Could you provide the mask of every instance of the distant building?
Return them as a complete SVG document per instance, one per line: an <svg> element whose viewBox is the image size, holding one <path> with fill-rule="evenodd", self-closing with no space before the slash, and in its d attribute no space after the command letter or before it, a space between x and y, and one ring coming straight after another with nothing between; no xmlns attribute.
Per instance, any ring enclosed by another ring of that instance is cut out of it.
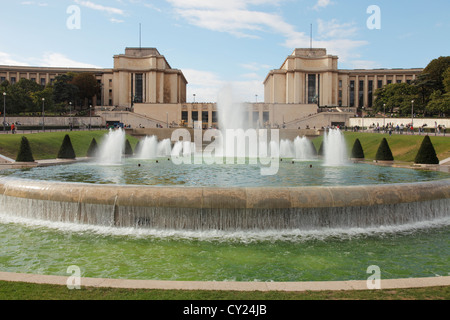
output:
<svg viewBox="0 0 450 320"><path fill-rule="evenodd" d="M350 116L354 115L358 109L372 107L375 90L391 83L411 83L424 69L385 69L343 70L338 69L338 56L328 55L325 49L315 49L295 49L291 55L287 57L280 68L269 72L264 82L264 103L245 103L248 114L247 120L250 126L267 125L273 127L301 128L337 124L345 124ZM164 56L160 54L156 48L125 48L125 54L114 55L114 67L110 69L32 67L16 66L0 66L0 82L7 80L13 84L23 78L31 80L41 85L52 84L57 76L69 72L89 72L94 74L101 87L101 93L89 102L94 106L122 111L131 111L143 119L147 118L155 123L193 126L195 121L202 121L207 128L218 124L217 107L215 103L186 103L187 82L181 70L171 68ZM319 111L334 111L326 114ZM136 126L140 119L135 119Z"/></svg>

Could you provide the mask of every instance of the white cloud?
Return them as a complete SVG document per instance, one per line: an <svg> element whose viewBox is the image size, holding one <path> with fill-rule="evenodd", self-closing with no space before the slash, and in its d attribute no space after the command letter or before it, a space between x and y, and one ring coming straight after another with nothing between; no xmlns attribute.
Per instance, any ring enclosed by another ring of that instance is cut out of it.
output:
<svg viewBox="0 0 450 320"><path fill-rule="evenodd" d="M250 63L240 64L241 67L246 69L248 70L255 71L266 70L270 70L272 67L268 65L256 63L257 62L254 62Z"/></svg>
<svg viewBox="0 0 450 320"><path fill-rule="evenodd" d="M222 80L218 75L213 72L193 69L183 69L184 74L189 83L187 95L187 100L191 102L194 100L193 94L195 94L195 102L216 102L221 91L227 86L233 86L233 95L239 102L251 101L255 101L255 95L260 96L259 101L262 101L264 96L264 88L261 79L253 79L245 80L245 76L243 80L229 81Z"/></svg>
<svg viewBox="0 0 450 320"><path fill-rule="evenodd" d="M29 64L25 62L16 60L15 58L12 58L10 54L2 52L0 52L0 65L20 66L29 66Z"/></svg>
<svg viewBox="0 0 450 320"><path fill-rule="evenodd" d="M125 15L125 12L122 10L117 8L111 7L107 7L102 5L96 4L90 1L74 0L75 2L76 3L80 5L91 9L101 11L110 14Z"/></svg>
<svg viewBox="0 0 450 320"><path fill-rule="evenodd" d="M357 34L357 28L353 22L346 23L340 24L337 19L333 19L329 21L325 21L321 19L317 19L318 27L318 31L319 37L326 38L339 39L353 37Z"/></svg>
<svg viewBox="0 0 450 320"><path fill-rule="evenodd" d="M118 19L114 18L112 18L111 17L110 22L115 23L122 23L126 21Z"/></svg>
<svg viewBox="0 0 450 320"><path fill-rule="evenodd" d="M332 3L331 0L318 0L316 4L313 8L313 9L318 10L322 8L326 8L328 6Z"/></svg>
<svg viewBox="0 0 450 320"><path fill-rule="evenodd" d="M85 68L98 68L100 67L94 65L76 61L71 59L60 53L50 52L46 52L42 58L37 59L38 66L47 67L62 67Z"/></svg>
<svg viewBox="0 0 450 320"><path fill-rule="evenodd" d="M197 0L167 0L174 8L175 13L180 17L185 19L191 24L196 26L214 31L225 32L232 34L238 37L258 38L257 32L268 31L280 33L284 34L293 32L293 27L283 21L282 17L276 14L252 10L248 9L252 5L276 5L282 0L230 0L226 1L218 0L211 0L207 1Z"/></svg>

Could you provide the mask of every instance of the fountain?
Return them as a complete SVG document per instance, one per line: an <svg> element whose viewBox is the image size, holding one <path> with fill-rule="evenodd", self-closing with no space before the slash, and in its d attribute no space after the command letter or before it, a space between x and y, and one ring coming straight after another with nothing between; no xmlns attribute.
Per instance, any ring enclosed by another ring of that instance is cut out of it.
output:
<svg viewBox="0 0 450 320"><path fill-rule="evenodd" d="M166 157L170 156L172 151L170 139L165 139L159 143L157 136L151 136L149 137L145 137L141 143L141 146L137 156L138 159L154 159L162 157Z"/></svg>
<svg viewBox="0 0 450 320"><path fill-rule="evenodd" d="M116 164L120 164L122 161L123 154L125 146L125 131L120 129L116 130L110 129L109 133L107 134L104 142L100 146L98 151L98 155L97 159L98 163L106 165Z"/></svg>
<svg viewBox="0 0 450 320"><path fill-rule="evenodd" d="M81 232L78 241L97 244L102 253L101 257L88 250L81 249L84 255L92 257L93 265L87 263L87 275L105 277L101 270L118 263L114 257L120 251L126 258L124 262L136 264L124 268L126 274L105 271L107 276L159 279L266 281L341 280L353 279L355 272L332 273L330 269L305 275L297 266L318 270L327 264L335 265L358 247L358 255L362 257L369 246L387 249L376 254L376 258L389 264L393 257L408 256L413 243L415 250L426 250L427 235L419 233L424 240L419 244L414 237L397 240L395 235L413 230L437 229L432 241L439 248L439 253L423 263L436 265L435 274L447 269L448 248L441 241L449 234L450 180L444 173L416 171L359 164L348 164L344 140L340 130L331 130L324 135L325 157L323 161L318 160L307 138L299 137L292 141L258 141L258 152L247 146L244 156L247 160L257 155L274 156L279 149L280 157L297 161L283 161L276 175L262 176L259 169L264 163L235 164L223 163L175 165L172 161L156 162L144 160L177 155L190 157L197 151L191 141L178 141L172 147L169 140L158 141L157 137L146 137L136 158L122 159L125 134L121 129L109 132L101 146L97 162L16 172L0 177L0 236L6 239L5 253L8 257L18 244L14 236L23 225L34 227L43 223L46 228ZM222 134L229 128L245 136L240 108L233 109L229 93L219 99ZM34 243L43 243L59 237L69 248L78 246L65 236L30 231ZM203 274L196 274L199 263L185 263L172 247L192 260L208 261L212 268ZM392 272L392 277L431 276L414 264L408 273ZM116 179L102 180L96 169L99 165L115 164L109 171ZM36 272L25 257L17 268L7 266L7 270ZM230 259L226 252L247 261L227 270ZM264 262L266 267L256 266L241 276L240 267ZM321 252L324 257L333 253L329 262L321 257L305 259L304 252L312 256ZM400 241L407 253L393 250L392 241ZM340 269L353 270L356 261L352 260ZM225 142L217 156L228 156ZM97 237L97 233L113 235L113 239ZM170 263L162 263L153 258L162 256ZM326 241L324 245L315 246L317 239ZM384 240L385 234L395 234L392 238ZM361 258L362 263L371 263L369 258ZM23 249L29 255L34 255L33 250ZM200 240L200 244L191 244L192 239ZM50 267L42 272L56 272ZM255 270L270 270L267 274ZM130 276L128 270L137 270ZM235 146L235 152L242 146Z"/></svg>
<svg viewBox="0 0 450 320"><path fill-rule="evenodd" d="M346 145L344 137L342 133L339 129L332 129L328 131L330 132L324 131L324 160L325 158L324 164L327 166L342 166L348 164L348 154Z"/></svg>

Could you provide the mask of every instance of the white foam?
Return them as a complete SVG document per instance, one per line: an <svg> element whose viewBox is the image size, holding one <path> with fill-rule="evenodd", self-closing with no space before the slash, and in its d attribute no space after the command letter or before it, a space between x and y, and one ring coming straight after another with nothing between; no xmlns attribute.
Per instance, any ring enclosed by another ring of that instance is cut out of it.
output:
<svg viewBox="0 0 450 320"><path fill-rule="evenodd" d="M189 240L208 241L249 243L263 241L269 241L302 242L314 240L325 241L330 239L335 240L348 240L373 236L382 237L397 234L405 235L424 230L441 228L450 226L450 217L401 225L389 226L383 226L367 228L355 228L343 229L339 228L331 229L309 230L279 230L221 231L217 230L199 231L175 230L164 230L137 228L123 228L99 226L71 223L46 221L42 220L19 217L4 213L0 213L0 224L18 224L26 227L51 229L63 232L79 233L82 234L91 233L96 235L141 238L152 238L174 240Z"/></svg>

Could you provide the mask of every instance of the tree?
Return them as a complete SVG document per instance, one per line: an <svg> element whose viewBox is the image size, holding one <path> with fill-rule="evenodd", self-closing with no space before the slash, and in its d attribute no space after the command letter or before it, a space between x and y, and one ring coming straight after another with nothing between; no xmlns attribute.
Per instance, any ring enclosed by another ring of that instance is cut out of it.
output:
<svg viewBox="0 0 450 320"><path fill-rule="evenodd" d="M395 159L394 158L391 151L387 141L386 138L383 138L382 142L381 142L376 154L376 160L379 161L392 161Z"/></svg>
<svg viewBox="0 0 450 320"><path fill-rule="evenodd" d="M437 90L444 91L443 75L446 70L450 67L450 56L442 56L438 58L431 61L424 70L422 74L425 74L425 78L434 82L434 86L432 87L433 91Z"/></svg>
<svg viewBox="0 0 450 320"><path fill-rule="evenodd" d="M437 157L436 152L429 136L427 134L423 140L420 148L417 154L414 162L418 164L439 164L439 160Z"/></svg>
<svg viewBox="0 0 450 320"><path fill-rule="evenodd" d="M53 96L53 88L48 86L49 87L47 87L40 91L34 92L30 94L30 98L32 99L34 105L32 111L37 112L42 112L42 109L43 103L42 99L45 99L44 104L44 111L46 112L50 111L54 111L55 107Z"/></svg>
<svg viewBox="0 0 450 320"><path fill-rule="evenodd" d="M414 108L414 112L417 113L423 111L424 107L420 101L418 94L418 91L416 87L407 83L397 83L395 84L390 84L382 88L377 89L375 93L376 97L373 108L375 112L384 112L384 104L386 104L386 112L393 113L397 111L402 115L411 115L411 101L414 100L415 101Z"/></svg>
<svg viewBox="0 0 450 320"><path fill-rule="evenodd" d="M69 73L60 75L55 78L54 87L54 99L55 103L60 104L67 106L69 102L75 103L79 95L79 91L78 87L74 84L72 82L75 76L75 73Z"/></svg>
<svg viewBox="0 0 450 320"><path fill-rule="evenodd" d="M20 146L18 154L16 160L16 162L33 162L35 161L33 157L30 145L28 140L26 137L22 137Z"/></svg>
<svg viewBox="0 0 450 320"><path fill-rule="evenodd" d="M443 82L444 88L446 93L450 93L450 67L446 69L446 70L443 74Z"/></svg>
<svg viewBox="0 0 450 320"><path fill-rule="evenodd" d="M438 115L446 114L450 114L450 95L449 93L445 94L442 94L442 92L438 90L431 95L431 99L427 106L427 111L434 114L440 114Z"/></svg>
<svg viewBox="0 0 450 320"><path fill-rule="evenodd" d="M364 152L359 139L356 139L356 140L353 146L351 154L351 157L355 159L364 159L365 157Z"/></svg>
<svg viewBox="0 0 450 320"><path fill-rule="evenodd" d="M74 76L71 83L78 88L78 95L81 100L84 101L84 107L87 108L87 101L95 96L100 91L100 87L93 73L79 73Z"/></svg>
<svg viewBox="0 0 450 320"><path fill-rule="evenodd" d="M57 158L62 159L75 159L76 157L75 152L72 145L69 135L65 135L63 142L58 153L58 154Z"/></svg>

